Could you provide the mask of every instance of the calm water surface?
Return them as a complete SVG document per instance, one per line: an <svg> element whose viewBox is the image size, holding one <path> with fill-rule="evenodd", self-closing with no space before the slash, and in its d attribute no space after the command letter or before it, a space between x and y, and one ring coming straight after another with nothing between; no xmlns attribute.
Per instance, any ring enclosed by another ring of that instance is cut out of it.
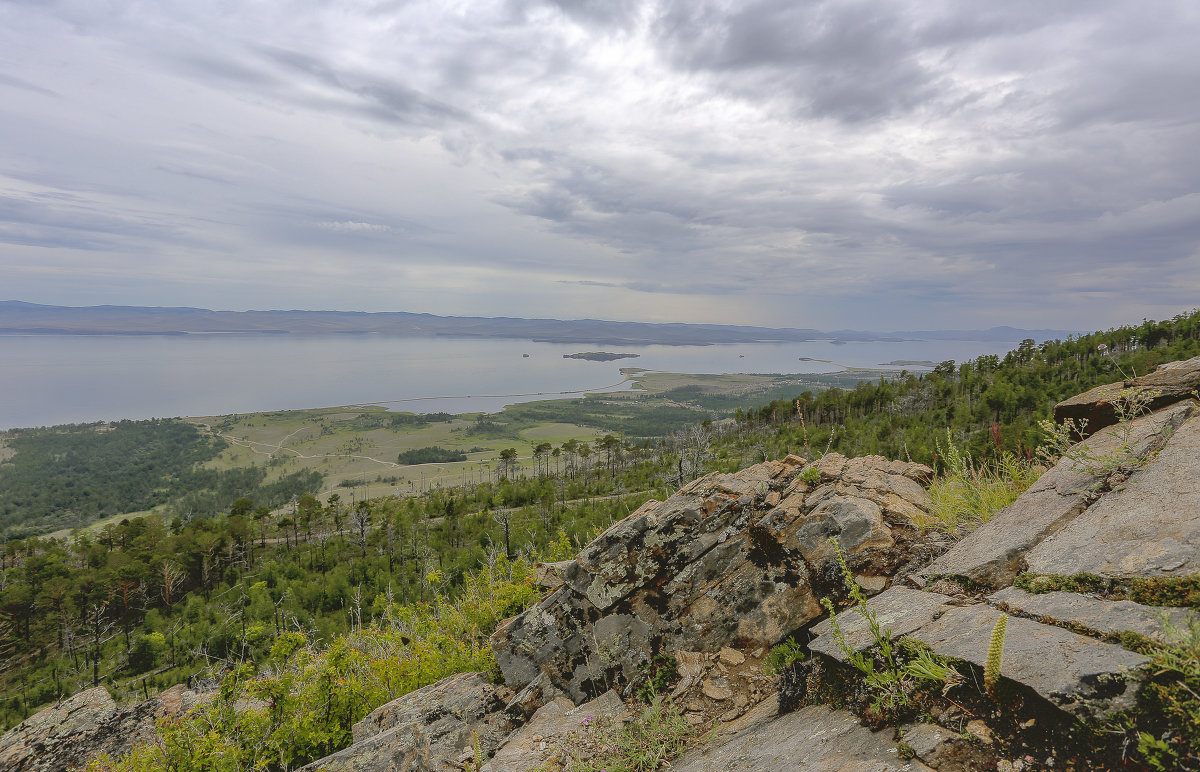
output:
<svg viewBox="0 0 1200 772"><path fill-rule="evenodd" d="M208 415L384 402L391 409L418 412L495 411L510 403L555 397L560 393L622 388L621 366L687 373L807 373L836 371L839 367L819 361L800 361L801 357L831 361L845 366L872 367L895 360L963 361L987 353L1003 354L1017 344L964 341L865 342L836 345L827 342L735 344L707 346L609 346L539 343L518 340L391 337L376 335L285 336L281 335L92 336L0 335L0 429L116 419ZM563 359L563 354L596 350L638 353L640 358L606 362Z"/></svg>

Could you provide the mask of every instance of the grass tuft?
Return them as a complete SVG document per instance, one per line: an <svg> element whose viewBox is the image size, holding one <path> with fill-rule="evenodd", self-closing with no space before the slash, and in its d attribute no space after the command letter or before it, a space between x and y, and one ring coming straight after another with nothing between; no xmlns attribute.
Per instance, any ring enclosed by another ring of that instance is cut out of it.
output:
<svg viewBox="0 0 1200 772"><path fill-rule="evenodd" d="M1007 452L991 463L975 464L970 455L956 447L947 429L945 446L940 440L937 444L940 456L945 466L944 474L930 485L931 513L935 519L931 526L957 533L970 531L989 520L996 512L1014 502L1044 471L1042 467L1021 460Z"/></svg>

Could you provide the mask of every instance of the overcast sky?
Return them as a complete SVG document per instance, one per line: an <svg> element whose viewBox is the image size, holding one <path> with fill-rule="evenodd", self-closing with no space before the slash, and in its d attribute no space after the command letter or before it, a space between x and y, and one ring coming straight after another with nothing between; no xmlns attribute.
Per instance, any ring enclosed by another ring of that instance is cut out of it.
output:
<svg viewBox="0 0 1200 772"><path fill-rule="evenodd" d="M1173 315L1200 305L1200 2L1175 2L735 2L627 0L377 2L278 0L0 0L0 298L52 304L187 305L223 309L296 308L740 323L823 328L895 329L1015 326L1087 329Z"/></svg>

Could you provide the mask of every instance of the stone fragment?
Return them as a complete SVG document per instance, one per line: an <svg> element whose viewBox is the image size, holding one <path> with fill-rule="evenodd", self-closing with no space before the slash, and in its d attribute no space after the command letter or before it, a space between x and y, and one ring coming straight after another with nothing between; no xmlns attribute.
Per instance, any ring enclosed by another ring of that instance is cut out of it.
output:
<svg viewBox="0 0 1200 772"><path fill-rule="evenodd" d="M1082 627L1100 634L1117 636L1126 631L1131 631L1161 642L1167 641L1164 631L1163 615L1173 628L1182 629L1186 627L1189 619L1197 616L1197 612L1180 608L1150 607L1127 600L1113 601L1070 592L1027 593L1013 586L988 596L989 603L1011 612L1044 620L1049 620L1069 626Z"/></svg>
<svg viewBox="0 0 1200 772"><path fill-rule="evenodd" d="M904 729L902 740L912 751L916 758L933 768L947 772L989 772L996 769L994 755L986 746L991 743L975 742L937 724L925 723Z"/></svg>
<svg viewBox="0 0 1200 772"><path fill-rule="evenodd" d="M983 721L976 719L968 722L966 728L967 733L971 734L981 742L988 745L993 743L993 736L990 727Z"/></svg>
<svg viewBox="0 0 1200 772"><path fill-rule="evenodd" d="M702 681L701 689L703 694L711 699L719 701L723 701L732 697L733 693L724 677L715 677L713 678L707 678Z"/></svg>
<svg viewBox="0 0 1200 772"><path fill-rule="evenodd" d="M719 652L719 657L721 662L730 666L737 666L743 664L746 658L743 652L739 650L727 647L723 647Z"/></svg>
<svg viewBox="0 0 1200 772"><path fill-rule="evenodd" d="M617 692L611 690L593 700L577 707L566 698L559 698L539 709L529 721L510 735L487 764L482 767L482 772L531 772L542 768L550 754L563 745L571 742L571 735L596 727L605 722L620 722L629 715Z"/></svg>
<svg viewBox="0 0 1200 772"><path fill-rule="evenodd" d="M888 578L884 576L874 576L862 574L858 574L854 577L856 583L869 595L875 595L887 588Z"/></svg>

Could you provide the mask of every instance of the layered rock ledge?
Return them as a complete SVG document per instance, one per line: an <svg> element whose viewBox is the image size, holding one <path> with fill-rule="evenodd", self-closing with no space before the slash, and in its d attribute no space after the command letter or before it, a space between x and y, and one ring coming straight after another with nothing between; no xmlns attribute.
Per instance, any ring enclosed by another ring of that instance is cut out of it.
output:
<svg viewBox="0 0 1200 772"><path fill-rule="evenodd" d="M630 685L659 652L688 651L715 652L726 646L763 651L823 614L820 597L844 594L842 575L829 539L835 538L862 586L870 592L882 591L901 567L938 550L935 535L918 527L927 516L929 467L870 457L850 459L834 454L808 465L798 457L756 465L734 474L713 473L690 483L665 502L650 501L587 545L575 560L558 566L562 584L536 605L499 628L492 640L507 685L523 692L522 700L544 691L539 703L561 692L577 703L592 698L614 685Z"/></svg>

